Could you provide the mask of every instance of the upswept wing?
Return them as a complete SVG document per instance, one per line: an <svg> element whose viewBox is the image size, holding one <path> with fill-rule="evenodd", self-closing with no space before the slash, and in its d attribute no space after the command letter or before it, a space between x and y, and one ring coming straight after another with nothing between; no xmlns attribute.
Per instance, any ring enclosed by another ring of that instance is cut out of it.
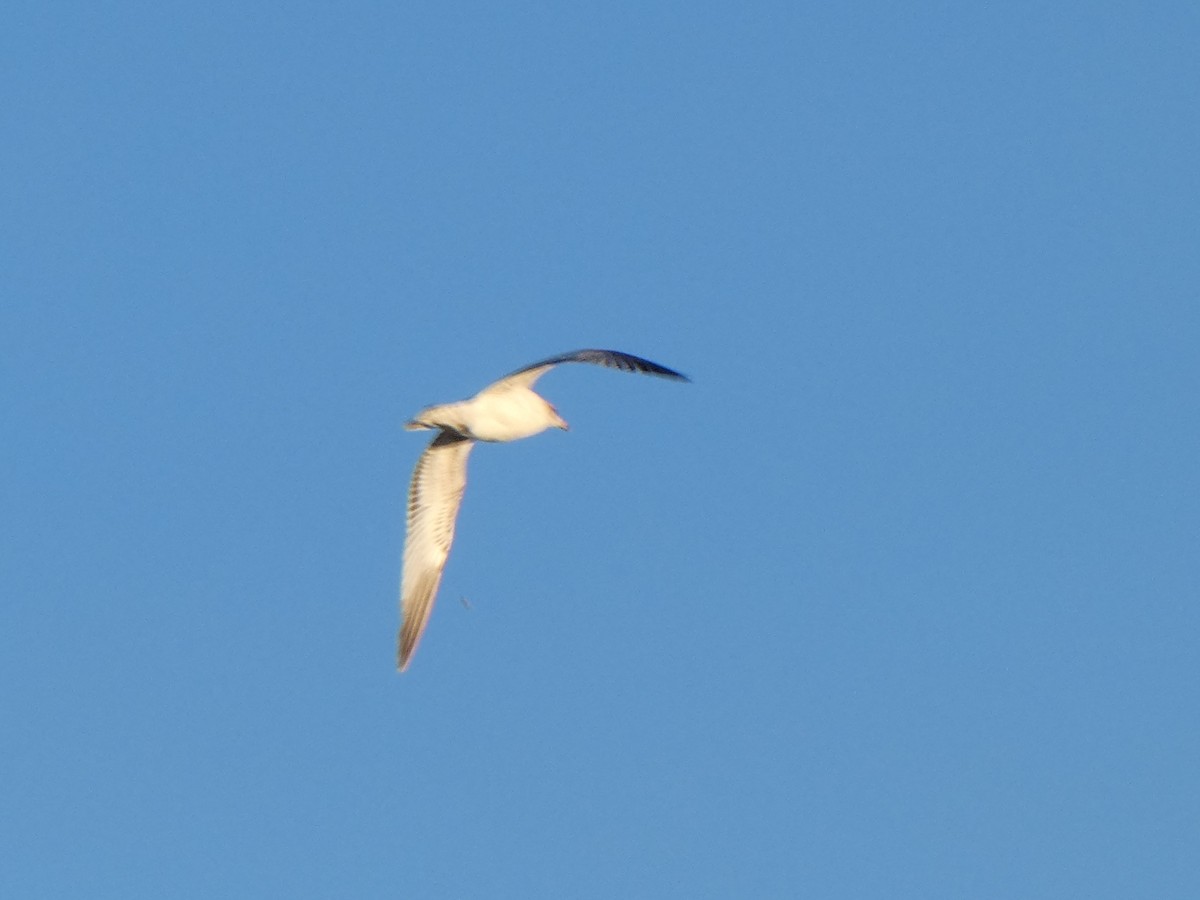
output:
<svg viewBox="0 0 1200 900"><path fill-rule="evenodd" d="M513 372L486 388L483 393L506 390L512 387L530 388L542 375L559 364L577 362L589 363L627 372L641 373L685 381L689 380L685 375L646 359L618 351L597 349L582 349L543 360Z"/></svg>
<svg viewBox="0 0 1200 900"><path fill-rule="evenodd" d="M452 432L441 431L420 457L414 470L409 492L401 593L402 626L399 634L398 665L401 672L407 667L427 625L454 536L455 524L466 483L467 458L474 442Z"/></svg>

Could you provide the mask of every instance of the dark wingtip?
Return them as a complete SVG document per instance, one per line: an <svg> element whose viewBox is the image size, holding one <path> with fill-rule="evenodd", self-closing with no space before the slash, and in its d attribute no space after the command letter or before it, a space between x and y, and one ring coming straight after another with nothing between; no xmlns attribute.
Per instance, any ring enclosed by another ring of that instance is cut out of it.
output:
<svg viewBox="0 0 1200 900"><path fill-rule="evenodd" d="M650 360L620 351L601 349L584 349L561 355L556 360L566 362L587 362L622 371L654 375L686 382L692 381L689 377L677 371Z"/></svg>
<svg viewBox="0 0 1200 900"><path fill-rule="evenodd" d="M402 629L399 637L397 653L397 672L403 674L411 663L415 644L408 635L406 635Z"/></svg>

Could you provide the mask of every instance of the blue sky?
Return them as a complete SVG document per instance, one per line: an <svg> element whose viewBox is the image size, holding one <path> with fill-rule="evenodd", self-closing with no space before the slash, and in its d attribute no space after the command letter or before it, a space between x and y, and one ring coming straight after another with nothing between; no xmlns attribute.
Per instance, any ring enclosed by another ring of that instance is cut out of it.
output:
<svg viewBox="0 0 1200 900"><path fill-rule="evenodd" d="M1191 898L1200 894L1200 692L1197 667L1200 507L1199 14L1194 4L289 4L16 3L0 33L2 237L0 563L0 895L16 897L586 897ZM590 345L635 352L690 374L690 386L573 365L539 382L573 430L475 451L457 538L430 627L409 672L395 673L396 599L407 479L426 439L400 428L417 408L469 395L499 375L547 355Z"/></svg>

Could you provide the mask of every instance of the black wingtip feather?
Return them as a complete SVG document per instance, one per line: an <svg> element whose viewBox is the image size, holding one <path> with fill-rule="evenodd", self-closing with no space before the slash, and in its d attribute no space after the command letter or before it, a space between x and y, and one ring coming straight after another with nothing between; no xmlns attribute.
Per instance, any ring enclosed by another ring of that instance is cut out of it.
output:
<svg viewBox="0 0 1200 900"><path fill-rule="evenodd" d="M598 349L581 349L544 360L527 368L571 362L586 362L627 372L649 374L690 383L690 378L683 374L660 364L637 356L619 351Z"/></svg>

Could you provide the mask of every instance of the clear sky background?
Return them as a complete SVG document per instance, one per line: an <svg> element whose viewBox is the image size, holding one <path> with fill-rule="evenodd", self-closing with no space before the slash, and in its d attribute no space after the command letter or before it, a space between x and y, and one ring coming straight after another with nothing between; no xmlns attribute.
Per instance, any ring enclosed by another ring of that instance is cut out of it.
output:
<svg viewBox="0 0 1200 900"><path fill-rule="evenodd" d="M3 474L0 508L0 895L7 897L581 897L1192 898L1200 896L1200 9L1195 3L811 4L789 3L15 3L0 28L0 356ZM573 430L477 450L439 604L410 671L394 671L404 492L426 438L400 426L421 405L463 398L513 368L575 347L621 348L687 372L690 386L572 365L539 382Z"/></svg>

